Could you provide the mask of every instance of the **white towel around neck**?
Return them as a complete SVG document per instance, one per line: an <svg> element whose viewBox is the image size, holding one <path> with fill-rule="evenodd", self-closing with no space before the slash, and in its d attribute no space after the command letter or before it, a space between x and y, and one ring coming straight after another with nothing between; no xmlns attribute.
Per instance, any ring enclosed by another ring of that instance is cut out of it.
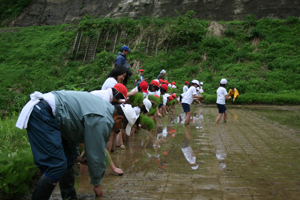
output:
<svg viewBox="0 0 300 200"><path fill-rule="evenodd" d="M30 95L31 100L24 106L20 114L16 124L16 127L20 129L27 128L27 124L32 111L34 106L38 104L40 101L40 99L43 99L44 94L43 94L40 92L36 91Z"/></svg>

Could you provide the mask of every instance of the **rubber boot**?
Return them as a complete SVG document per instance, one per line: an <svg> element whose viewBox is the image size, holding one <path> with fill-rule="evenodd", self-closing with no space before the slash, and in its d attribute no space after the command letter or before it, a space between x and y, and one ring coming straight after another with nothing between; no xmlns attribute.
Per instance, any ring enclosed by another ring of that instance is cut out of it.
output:
<svg viewBox="0 0 300 200"><path fill-rule="evenodd" d="M68 168L63 175L59 182L59 185L62 199L67 200L77 199L76 191L74 187L74 177L73 168Z"/></svg>
<svg viewBox="0 0 300 200"><path fill-rule="evenodd" d="M32 195L32 200L48 200L50 197L53 191L57 184L57 181L53 179L48 177L44 174L43 174L38 183Z"/></svg>

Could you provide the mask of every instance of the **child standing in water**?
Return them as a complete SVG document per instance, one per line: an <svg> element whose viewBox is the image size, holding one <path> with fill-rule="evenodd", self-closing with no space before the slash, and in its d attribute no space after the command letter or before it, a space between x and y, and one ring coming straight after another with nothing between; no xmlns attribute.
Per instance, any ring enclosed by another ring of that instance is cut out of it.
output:
<svg viewBox="0 0 300 200"><path fill-rule="evenodd" d="M182 106L185 113L186 113L185 124L186 125L188 125L190 122L190 115L191 117L190 106L191 104L195 98L198 99L202 98L202 96L197 96L196 87L200 86L199 85L199 81L198 80L194 80L190 83L192 84L191 86L186 93L184 93L181 103Z"/></svg>
<svg viewBox="0 0 300 200"><path fill-rule="evenodd" d="M226 87L227 81L227 80L223 78L220 82L220 86L217 90L217 101L216 101L219 112L219 114L216 120L216 124L218 124L221 119L224 113L224 123L226 123L227 117L227 111L225 105L227 100L231 99L231 98L228 94L225 87Z"/></svg>

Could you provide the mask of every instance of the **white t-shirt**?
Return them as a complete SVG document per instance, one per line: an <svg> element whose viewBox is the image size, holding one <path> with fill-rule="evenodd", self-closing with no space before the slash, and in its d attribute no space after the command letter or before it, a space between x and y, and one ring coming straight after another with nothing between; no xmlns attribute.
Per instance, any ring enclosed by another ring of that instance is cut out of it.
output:
<svg viewBox="0 0 300 200"><path fill-rule="evenodd" d="M188 88L189 87L185 85L183 88L183 93L187 92Z"/></svg>
<svg viewBox="0 0 300 200"><path fill-rule="evenodd" d="M190 105L193 101L194 100L193 95L197 95L196 88L193 86L191 86L188 90L183 96L182 101L181 103L185 103Z"/></svg>
<svg viewBox="0 0 300 200"><path fill-rule="evenodd" d="M167 93L163 95L163 105L166 105L167 103L167 99L170 95L171 94Z"/></svg>
<svg viewBox="0 0 300 200"><path fill-rule="evenodd" d="M90 92L90 93L99 97L110 103L110 101L111 103L113 99L112 90L113 89L109 88L106 90L95 90Z"/></svg>
<svg viewBox="0 0 300 200"><path fill-rule="evenodd" d="M172 85L172 88L177 88L176 85Z"/></svg>
<svg viewBox="0 0 300 200"><path fill-rule="evenodd" d="M160 88L158 91L152 92L151 93L148 89L148 95L156 95L160 96Z"/></svg>
<svg viewBox="0 0 300 200"><path fill-rule="evenodd" d="M111 77L110 77L106 79L102 86L101 90L107 90L108 88L112 88L118 83L115 78Z"/></svg>
<svg viewBox="0 0 300 200"><path fill-rule="evenodd" d="M225 95L229 95L228 94L225 88L223 87L219 87L217 90L217 99L216 103L219 104L225 105L226 104L225 99Z"/></svg>

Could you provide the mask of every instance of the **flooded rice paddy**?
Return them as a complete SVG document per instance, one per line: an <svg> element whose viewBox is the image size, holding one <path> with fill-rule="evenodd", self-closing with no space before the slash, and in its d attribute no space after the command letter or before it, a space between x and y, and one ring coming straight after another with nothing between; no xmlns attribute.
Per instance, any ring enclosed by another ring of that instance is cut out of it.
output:
<svg viewBox="0 0 300 200"><path fill-rule="evenodd" d="M76 176L76 186L78 198L83 200L96 199L205 199L222 200L236 199L240 200L300 199L300 106L240 106L227 105L228 113L227 123L214 124L218 111L215 105L203 105L202 107L198 106L193 112L193 119L189 126L183 126L185 115L179 106L174 109L173 113L159 120L157 130L149 132L142 130L135 134L125 149L117 148L115 152L111 153L112 159L116 166L121 168L124 172L124 176L116 176L109 167L101 183L104 193L104 198L95 198L92 186L89 182L89 176ZM54 192L51 199L60 199L58 186Z"/></svg>

